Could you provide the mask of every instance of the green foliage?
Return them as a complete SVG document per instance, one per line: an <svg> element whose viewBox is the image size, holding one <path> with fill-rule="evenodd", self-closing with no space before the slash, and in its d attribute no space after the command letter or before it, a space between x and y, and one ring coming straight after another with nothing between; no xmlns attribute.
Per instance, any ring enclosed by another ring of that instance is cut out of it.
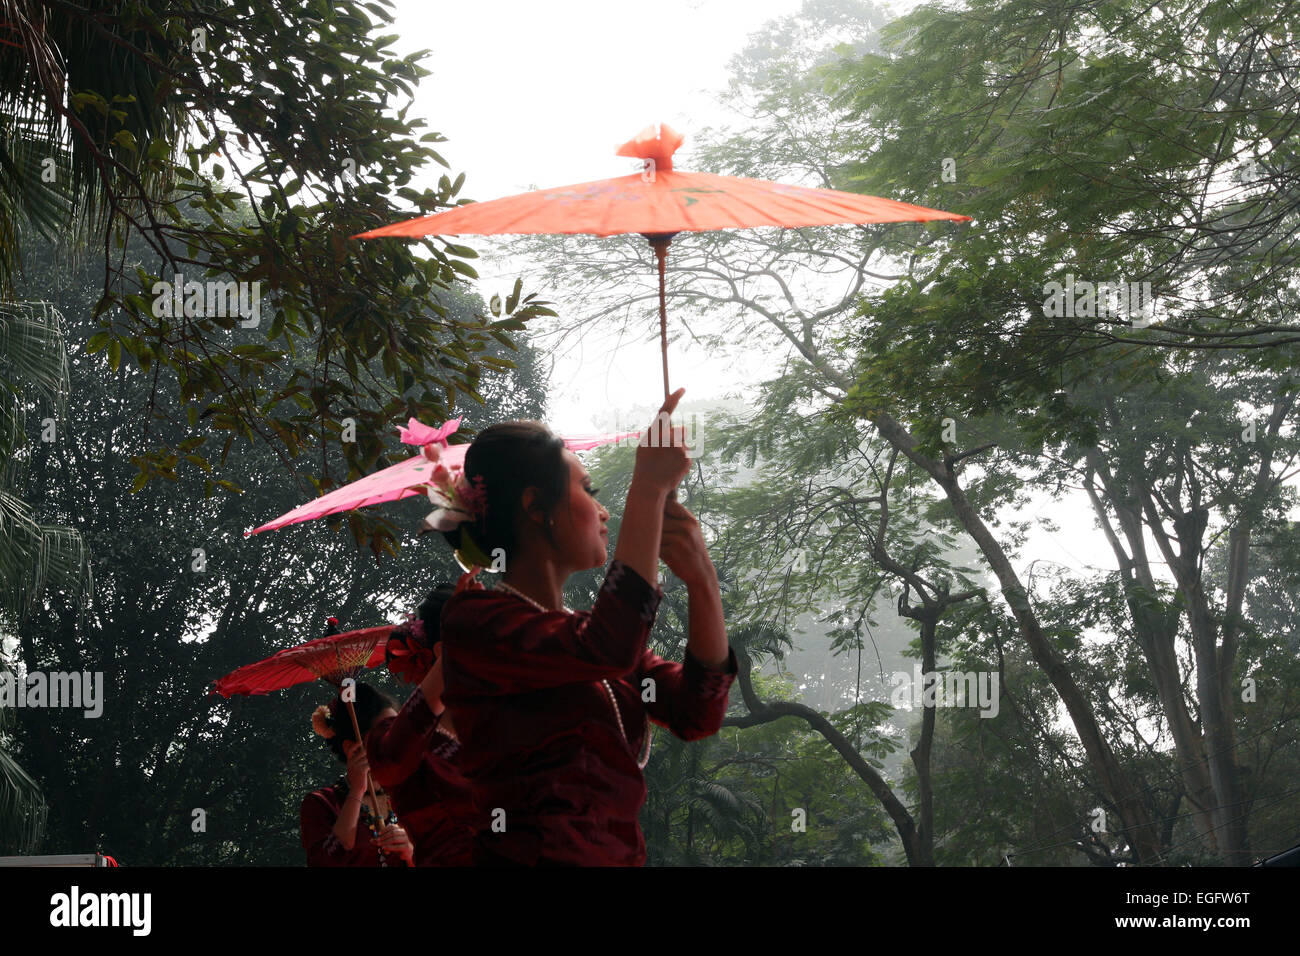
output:
<svg viewBox="0 0 1300 956"><path fill-rule="evenodd" d="M1294 362L1296 294L1287 281L1300 255L1294 213L1296 89L1286 78L1296 67L1290 36L1297 8L1212 0L1143 11L1122 0L1078 4L980 0L963 8L925 5L881 31L888 53L852 56L822 71L845 121L858 133L859 158L847 167L855 189L966 213L976 220L958 234L933 227L918 256L915 231L890 230L890 249L910 258L909 280L863 300L860 313L871 319L853 339L863 358L854 401L867 414L903 390L916 400L916 420L937 420L939 406L963 416L1036 413L1051 417L1055 433L1083 437L1094 424L1068 407L1051 409L1049 396L1133 351L1131 345L1186 348L1261 347L1255 366L1279 368ZM1134 328L1132 316L1050 316L1045 308L1045 284L1068 273L1090 281L1149 281L1158 304L1153 328Z"/></svg>
<svg viewBox="0 0 1300 956"><path fill-rule="evenodd" d="M21 711L14 727L15 754L49 800L50 815L41 853L106 851L128 865L301 865L297 809L307 791L334 781L342 769L309 728L310 712L334 692L319 681L266 696L227 700L206 695L211 680L287 646L320 636L331 613L348 628L384 623L417 606L437 580L454 580L458 572L441 540L412 536L428 504L416 499L376 509L402 545L396 557L377 562L340 532L350 518L315 522L244 538L247 528L299 505L309 493L285 478L275 454L266 445L233 446L221 472L247 489L242 496L208 495L209 476L197 467L130 493L135 458L156 440L184 449L192 437L187 424L153 419L149 402L154 376L125 363L113 372L103 351L90 354L86 345L96 329L88 314L98 294L95 263L82 258L71 271L48 247L27 250L31 281L54 291L57 308L70 318L71 415L58 419L58 441L36 445L30 466L32 484L44 489L40 515L78 530L93 557L96 587L84 614L60 591L48 594L21 629L19 658L28 670L104 672L104 714L95 720L67 708ZM495 417L543 415L535 355L521 345L514 370L484 378L488 409L464 402L467 427ZM393 461L408 456L397 441L397 422L390 422L379 440ZM380 669L365 677L400 699L407 692ZM194 830L194 809L206 810L206 831ZM335 446L330 464L338 468L343 451ZM467 300L456 305L467 310L483 304Z"/></svg>
<svg viewBox="0 0 1300 956"><path fill-rule="evenodd" d="M743 730L725 728L715 737L687 745L660 732L646 774L649 794L642 818L650 864L776 866L823 865L881 865L886 855L875 847L891 841L890 823L870 792L821 736L810 731L802 721L786 719ZM766 699L790 698L794 689L786 680L755 676L756 690Z"/></svg>
<svg viewBox="0 0 1300 956"><path fill-rule="evenodd" d="M424 54L395 55L389 2L264 2L197 0L167 6L137 1L51 8L19 23L25 42L0 72L1 143L15 143L12 163L0 156L7 207L39 225L43 189L70 202L75 232L113 236L103 247L103 289L93 309L101 322L92 349L106 349L111 369L129 362L148 372L165 368L168 391L150 398L160 420L210 423L200 442L183 450L166 443L139 449L139 487L154 478L175 479L179 470L218 468L236 438L274 445L286 470L305 471L304 455L319 453L353 419L359 440L344 445L343 468L316 475L322 490L375 469L384 452L383 429L396 417L442 420L463 397L482 405L482 368L507 369L511 360L496 352L506 333L550 309L516 286L510 318L457 310L457 284L476 275L469 247L434 239L362 241L347 238L380 225L458 204L464 177L443 178L436 189L416 189L412 180L429 163L447 164L433 147L443 139L406 115ZM257 292L260 315L235 314L206 298L201 308L172 309L163 284L181 282L243 282L248 314ZM41 67L70 63L66 105L39 82ZM22 172L42 150L67 177L48 183ZM377 550L392 551L392 540L363 517L353 531ZM148 256L121 254L132 236L146 241ZM213 486L236 492L239 484L224 477ZM12 266L15 247L6 243L2 260Z"/></svg>
<svg viewBox="0 0 1300 956"><path fill-rule="evenodd" d="M996 516L994 482L1005 475L1059 502L1068 488L1084 488L1120 571L1104 574L1028 572L1031 608L1020 612L1068 663L1069 674L1153 818L1161 820L1170 860L1220 850L1243 862L1244 836L1233 832L1254 790L1273 792L1244 765L1248 752L1224 743L1251 710L1235 701L1236 635L1253 613L1238 609L1239 582L1255 555L1255 540L1285 528L1295 496L1284 480L1300 454L1295 435L1295 186L1293 9L1208 1L1144 11L1121 1L1075 5L985 0L963 7L925 6L883 30L884 54L851 55L821 72L861 146L847 170L858 189L967 213L976 220L959 233L935 226L924 241L902 230L890 233L893 254L908 263L906 280L860 299L860 327L839 337L857 367L834 417L844 427L889 415L964 494L986 523ZM1067 274L1088 282L1150 282L1157 305L1149 329L1133 314L1104 314L1083 297L1054 302L1049 282L1067 284ZM1202 577L1201 566L1220 535L1237 544L1217 589ZM1180 806L1213 806L1213 830L1196 835ZM1092 770L1074 753L1077 820ZM1080 845L1093 861L1109 862L1120 843ZM1267 746L1288 746L1284 706ZM1014 539L982 547L990 559L1013 554ZM1173 731L1190 723L1173 760ZM957 464L983 448L975 466Z"/></svg>

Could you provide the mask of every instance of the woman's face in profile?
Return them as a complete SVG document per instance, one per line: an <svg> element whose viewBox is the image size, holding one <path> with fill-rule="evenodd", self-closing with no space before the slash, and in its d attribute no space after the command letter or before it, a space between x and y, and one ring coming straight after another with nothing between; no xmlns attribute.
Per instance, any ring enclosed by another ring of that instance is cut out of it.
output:
<svg viewBox="0 0 1300 956"><path fill-rule="evenodd" d="M607 527L609 513L593 494L589 473L574 453L566 450L564 454L569 470L568 507L555 513L553 535L557 551L570 563L580 570L601 566L607 562L609 537Z"/></svg>
<svg viewBox="0 0 1300 956"><path fill-rule="evenodd" d="M379 712L374 718L370 726L371 726L386 718L395 718L397 715L397 711L390 707ZM357 741L351 740L346 740L342 742L345 758L350 757L352 753L359 745ZM362 730L363 735L369 731L369 726Z"/></svg>

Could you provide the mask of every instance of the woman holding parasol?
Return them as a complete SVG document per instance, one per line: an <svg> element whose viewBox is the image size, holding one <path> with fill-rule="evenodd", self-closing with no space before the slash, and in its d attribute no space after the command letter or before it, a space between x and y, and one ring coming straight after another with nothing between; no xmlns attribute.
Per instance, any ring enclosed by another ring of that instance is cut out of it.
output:
<svg viewBox="0 0 1300 956"><path fill-rule="evenodd" d="M390 625L339 632L337 618L330 617L326 635L276 652L268 658L242 666L213 682L211 693L223 696L263 694L323 678L341 690L338 696L312 713L312 729L326 741L334 755L348 766L347 774L332 786L319 788L304 799L300 812L302 843L311 866L368 866L411 865L411 841L402 827L389 826L391 813L386 796L374 789L362 743L365 731L380 717L395 713L395 703L355 678L366 669L385 661L385 642L394 628Z"/></svg>
<svg viewBox="0 0 1300 956"><path fill-rule="evenodd" d="M400 827L387 794L370 786L368 759L358 740L352 718L341 694L328 705L319 706L312 716L313 729L347 767L346 775L332 786L320 788L306 796L300 810L301 837L309 866L413 866L414 847L404 828ZM355 682L354 722L363 735L378 719L397 715L394 702L368 685Z"/></svg>
<svg viewBox="0 0 1300 956"><path fill-rule="evenodd" d="M597 500L584 465L549 429L537 422L509 422L484 429L470 446L454 500L429 518L461 554L504 554L504 578L490 591L466 573L441 613L445 687L442 698L462 743L461 765L487 823L475 839L474 860L477 865L641 865L646 853L637 818L645 797L643 769L648 758L651 720L689 741L714 734L720 726L737 665L726 638L717 577L696 521L671 495L690 467L683 430L662 428L683 394L681 388L669 396L658 414L659 441L642 435L615 553L592 610L572 611L562 606L562 586L571 573L606 563L609 513ZM672 664L647 650L646 643L662 594L657 582L660 557L688 588L690 607L686 661Z"/></svg>
<svg viewBox="0 0 1300 956"><path fill-rule="evenodd" d="M415 847L415 866L467 866L472 864L471 846L479 822L468 783L458 769L459 744L454 728L443 707L441 644L438 640L442 607L453 592L453 584L438 584L410 620L394 629L386 644L386 660L391 673L417 686L397 714L379 716L365 737L372 776L391 796L396 810Z"/></svg>

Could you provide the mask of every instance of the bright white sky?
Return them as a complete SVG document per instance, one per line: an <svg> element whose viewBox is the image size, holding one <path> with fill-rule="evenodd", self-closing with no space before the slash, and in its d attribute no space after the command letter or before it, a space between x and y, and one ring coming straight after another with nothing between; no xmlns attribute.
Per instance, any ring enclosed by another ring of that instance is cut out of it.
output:
<svg viewBox="0 0 1300 956"><path fill-rule="evenodd" d="M797 12L802 0L665 0L651 4L580 0L539 3L522 0L494 0L450 6L419 0L396 0L401 53L430 49L425 67L434 73L422 81L413 111L449 140L437 147L455 173L467 173L461 196L481 201L525 191L630 174L640 169L639 161L614 155L616 148L649 124L665 121L688 137L679 155L688 154L692 129L726 119L713 100L713 93L726 87L729 60L766 21ZM616 350L584 340L556 360L547 422L562 432L589 432L607 425L593 418L593 410L630 416L633 406L654 407L663 390L657 343L629 339ZM670 348L672 387L686 386L687 402L721 396L745 379L727 374L698 349ZM477 262L484 299L508 288L517 273L487 238L464 237L483 257ZM529 286L547 300L551 291ZM432 168L433 179L445 170Z"/></svg>

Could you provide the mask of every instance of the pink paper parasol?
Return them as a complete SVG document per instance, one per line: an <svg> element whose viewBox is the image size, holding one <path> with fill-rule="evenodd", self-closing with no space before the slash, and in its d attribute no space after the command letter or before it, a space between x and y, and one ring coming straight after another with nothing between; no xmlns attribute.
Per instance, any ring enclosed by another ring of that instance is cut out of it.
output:
<svg viewBox="0 0 1300 956"><path fill-rule="evenodd" d="M454 472L463 469L468 444L449 444L445 439L458 430L461 418L453 419L434 430L412 418L401 432L401 440L407 444L425 446L438 445L438 461L434 462L424 451L403 462L357 480L297 507L272 521L246 532L245 536L356 509L425 493L434 470L439 463ZM625 432L562 437L566 447L575 452L638 437L640 432Z"/></svg>

